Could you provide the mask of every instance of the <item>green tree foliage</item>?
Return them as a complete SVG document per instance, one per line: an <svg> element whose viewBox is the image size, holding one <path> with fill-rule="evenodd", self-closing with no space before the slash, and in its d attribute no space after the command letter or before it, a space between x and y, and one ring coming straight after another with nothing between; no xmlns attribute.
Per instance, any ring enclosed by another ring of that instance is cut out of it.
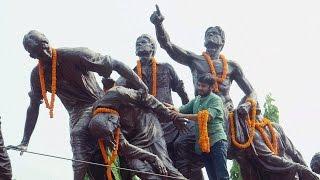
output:
<svg viewBox="0 0 320 180"><path fill-rule="evenodd" d="M277 123L279 123L279 111L277 106L273 104L275 101L272 97L271 93L270 93L265 97L265 101L263 106L264 110L264 112L263 116L267 118L271 121ZM233 163L230 172L230 176L231 180L242 180L241 174L240 171L240 167L238 163L234 160L233 159Z"/></svg>
<svg viewBox="0 0 320 180"><path fill-rule="evenodd" d="M277 123L279 123L279 111L277 106L272 103L275 101L272 97L271 93L267 94L267 95L265 99L265 102L263 106L264 108L264 112L263 116L267 118L271 121Z"/></svg>
<svg viewBox="0 0 320 180"><path fill-rule="evenodd" d="M238 161L233 160L233 162L232 166L230 170L230 179L233 180L242 180L242 179L240 171L240 167L238 163L236 162Z"/></svg>

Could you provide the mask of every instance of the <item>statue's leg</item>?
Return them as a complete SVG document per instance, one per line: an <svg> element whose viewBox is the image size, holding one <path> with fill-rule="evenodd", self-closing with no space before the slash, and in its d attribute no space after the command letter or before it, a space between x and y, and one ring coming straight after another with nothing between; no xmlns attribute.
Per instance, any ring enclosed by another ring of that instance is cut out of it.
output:
<svg viewBox="0 0 320 180"><path fill-rule="evenodd" d="M3 148L4 144L4 143L1 130L1 121L0 123L0 155L0 179L3 180L11 180L12 176L12 173L10 160L8 156L7 152L5 148Z"/></svg>
<svg viewBox="0 0 320 180"><path fill-rule="evenodd" d="M173 162L173 163L175 167L176 159L176 158L174 146L174 142L177 138L179 135L179 133L177 129L172 122L168 122L170 123L161 123L161 126L164 133L164 136L167 148L168 153L170 158Z"/></svg>
<svg viewBox="0 0 320 180"><path fill-rule="evenodd" d="M194 150L195 150L195 143L196 143L194 131L194 125L190 123L188 126L189 126L190 130L191 131L186 134L181 134L178 138L174 143L174 147L175 151L176 161L175 165L182 174L187 178L191 180L202 180L204 179L203 174L201 170L202 167L204 167L203 163L201 160L200 155L196 154Z"/></svg>
<svg viewBox="0 0 320 180"><path fill-rule="evenodd" d="M175 177L175 179L179 179L183 180L187 179L173 166L173 163L171 159L170 159L166 148L166 144L164 140L162 139L160 139L160 140L156 142L149 148L151 152L158 156L162 161L166 167L167 171L168 171L168 175Z"/></svg>
<svg viewBox="0 0 320 180"><path fill-rule="evenodd" d="M140 171L145 172L154 173L158 173L154 171L152 167L149 163L145 161L141 161L140 159L130 159L129 161L128 159L128 164L129 168ZM141 173L136 173L140 179L147 180L160 180L163 179L159 176L157 176Z"/></svg>
<svg viewBox="0 0 320 180"><path fill-rule="evenodd" d="M71 130L70 138L73 155L73 159L77 160L88 161L92 161L93 155L95 151L97 146L96 147L97 142L90 134L89 132L88 125L92 117L92 115L91 108L86 107L88 108L76 109L71 113L69 111L70 115L71 124L70 126ZM75 180L83 180L89 169L89 165L87 163L77 162L73 161L74 179Z"/></svg>

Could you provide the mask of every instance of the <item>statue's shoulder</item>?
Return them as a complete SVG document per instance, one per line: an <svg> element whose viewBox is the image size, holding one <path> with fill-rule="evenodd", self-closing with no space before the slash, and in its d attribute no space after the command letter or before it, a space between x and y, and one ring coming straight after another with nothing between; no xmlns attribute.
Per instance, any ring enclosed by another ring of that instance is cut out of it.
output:
<svg viewBox="0 0 320 180"><path fill-rule="evenodd" d="M57 49L58 53L59 56L59 54L63 56L65 55L68 56L94 56L96 53L88 48L86 47L71 47L73 48L67 47L61 47L63 48L59 48Z"/></svg>
<svg viewBox="0 0 320 180"><path fill-rule="evenodd" d="M31 73L31 77L38 76L39 75L39 71L38 66L37 64L32 70Z"/></svg>
<svg viewBox="0 0 320 180"><path fill-rule="evenodd" d="M227 60L229 66L232 72L233 71L242 71L242 69L240 65L240 64L233 60Z"/></svg>
<svg viewBox="0 0 320 180"><path fill-rule="evenodd" d="M170 64L166 62L161 62L157 63L157 65L164 68L173 69L173 66Z"/></svg>
<svg viewBox="0 0 320 180"><path fill-rule="evenodd" d="M196 54L192 52L189 52L190 56L191 57L196 60L199 60L206 61L203 55L201 54Z"/></svg>

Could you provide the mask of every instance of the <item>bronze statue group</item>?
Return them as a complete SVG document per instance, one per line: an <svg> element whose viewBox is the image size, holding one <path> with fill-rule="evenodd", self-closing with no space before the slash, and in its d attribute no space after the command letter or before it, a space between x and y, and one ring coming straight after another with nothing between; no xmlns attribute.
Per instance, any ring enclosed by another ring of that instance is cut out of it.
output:
<svg viewBox="0 0 320 180"><path fill-rule="evenodd" d="M130 179L134 176L143 179L186 179L199 180L204 179L201 169L205 167L209 180L228 180L229 176L226 163L227 159L235 159L240 165L242 178L246 180L271 180L298 179L307 180L320 179L307 166L300 153L294 146L278 124L274 124L262 116L256 93L237 63L226 58L221 53L225 43L225 32L218 26L208 28L205 32L205 51L200 55L186 50L172 43L163 25L164 18L157 6L157 10L149 17L155 28L158 42L173 60L191 68L195 97L189 99L182 80L178 76L174 68L168 63L156 62L156 43L151 36L144 34L136 39L136 55L140 58L133 70L121 62L107 55L102 55L87 48L52 48L46 36L34 29L24 36L23 43L31 58L40 60L38 64L32 71L30 79L31 89L29 93L30 103L27 112L23 139L18 147L22 152L26 150L38 119L39 107L43 102L50 111L50 117L54 116L54 96L58 96L70 116L70 134L73 159L101 163L111 165L119 156L121 167L138 171L134 173L122 172L122 179ZM73 164L74 180L82 180L86 177L93 180L112 179L112 169L92 165L74 160ZM0 153L0 179L11 179L11 167L4 148ZM233 81L237 83L245 95L237 107L235 108L229 93ZM179 108L173 106L171 91L176 92L180 97L183 105ZM103 89L100 88L93 73L98 73L102 78ZM115 70L121 77L116 81L110 80L110 75ZM312 170L319 173L319 157ZM46 91L51 92L51 98L47 98Z"/></svg>

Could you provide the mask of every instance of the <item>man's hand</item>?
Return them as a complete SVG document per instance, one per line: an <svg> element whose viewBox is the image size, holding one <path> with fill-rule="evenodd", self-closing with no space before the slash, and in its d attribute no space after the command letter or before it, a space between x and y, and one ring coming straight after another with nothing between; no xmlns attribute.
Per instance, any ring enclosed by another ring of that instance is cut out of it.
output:
<svg viewBox="0 0 320 180"><path fill-rule="evenodd" d="M7 149L8 150L12 149L20 151L20 153L21 157L26 150L27 152L27 149L28 145L26 144L21 144L17 146L13 146L11 145L7 146L6 150Z"/></svg>
<svg viewBox="0 0 320 180"><path fill-rule="evenodd" d="M178 120L176 119L181 118L181 113L180 113L177 111L171 110L169 114L170 120L173 121Z"/></svg>
<svg viewBox="0 0 320 180"><path fill-rule="evenodd" d="M166 102L162 103L170 110L172 111L179 112L179 110L172 105L168 103L164 103Z"/></svg>
<svg viewBox="0 0 320 180"><path fill-rule="evenodd" d="M190 130L187 125L189 123L189 119L188 121L187 119L178 117L179 118L176 118L173 122L173 123L177 129L183 133L186 133Z"/></svg>
<svg viewBox="0 0 320 180"><path fill-rule="evenodd" d="M155 158L153 162L151 162L151 164L154 168L158 170L159 173L163 175L167 175L168 172L167 172L166 168L163 163L158 157L159 156L155 156Z"/></svg>
<svg viewBox="0 0 320 180"><path fill-rule="evenodd" d="M154 25L158 25L162 24L162 23L164 19L164 17L161 13L159 9L158 5L156 5L156 11L154 11L150 18L150 20Z"/></svg>

